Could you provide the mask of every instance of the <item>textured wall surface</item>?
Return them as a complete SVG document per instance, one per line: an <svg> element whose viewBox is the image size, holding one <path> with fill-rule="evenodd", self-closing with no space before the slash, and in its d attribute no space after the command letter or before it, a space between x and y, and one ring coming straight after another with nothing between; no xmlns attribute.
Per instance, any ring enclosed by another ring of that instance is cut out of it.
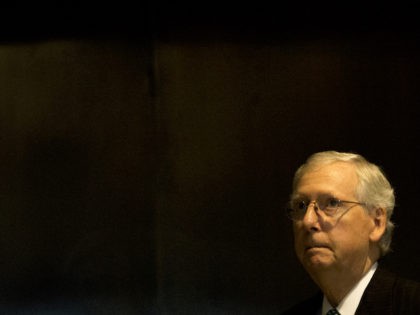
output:
<svg viewBox="0 0 420 315"><path fill-rule="evenodd" d="M155 297L154 184L156 166L154 112L151 100L149 70L149 48L127 43L107 41L94 42L64 40L0 46L1 88L1 235L1 293L10 301L19 305L36 300L48 302L48 300L101 298L108 302L113 299L151 300Z"/></svg>
<svg viewBox="0 0 420 315"><path fill-rule="evenodd" d="M275 15L267 10L255 11L247 5L240 16L233 5L220 12L220 4L204 3L203 9L161 2L132 13L116 8L60 10L56 15L24 15L29 22L41 20L49 22L0 32L0 301L0 312L10 314L275 314L317 290L294 257L290 223L283 213L294 171L312 152L328 149L355 151L383 167L397 191L395 249L382 263L406 277L420 280L420 257L416 225L420 215L414 206L419 189L418 140L420 49L417 30L408 14L404 24L389 23L403 11L384 10L375 20L366 12L346 21L339 13L332 15L291 6Z"/></svg>
<svg viewBox="0 0 420 315"><path fill-rule="evenodd" d="M358 152L382 166L396 187L398 202L395 216L398 226L395 238L395 250L384 263L409 277L420 277L414 263L399 271L402 261L419 259L416 237L409 221L419 219L418 213L411 210L412 195L419 169L410 151L417 147L418 92L416 86L419 63L417 45L409 41L372 36L365 38L320 39L266 42L209 40L171 41L161 42L157 49L160 104L160 115L167 132L166 178L157 213L159 244L159 284L162 302L168 314L180 309L184 312L193 314L199 309L209 312L256 314L260 312L272 314L315 290L294 257L290 225L282 211L289 194L293 172L308 155L318 150L333 149ZM407 240L414 247L410 249L403 245Z"/></svg>

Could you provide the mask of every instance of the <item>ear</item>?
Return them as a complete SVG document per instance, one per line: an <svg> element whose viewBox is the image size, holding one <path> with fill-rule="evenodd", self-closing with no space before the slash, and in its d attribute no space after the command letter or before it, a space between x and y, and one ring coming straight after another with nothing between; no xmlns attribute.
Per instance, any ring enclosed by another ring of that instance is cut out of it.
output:
<svg viewBox="0 0 420 315"><path fill-rule="evenodd" d="M372 230L369 236L370 237L370 241L376 243L380 240L385 231L387 223L387 214L384 208L377 208L372 211L371 215L373 222L374 225Z"/></svg>

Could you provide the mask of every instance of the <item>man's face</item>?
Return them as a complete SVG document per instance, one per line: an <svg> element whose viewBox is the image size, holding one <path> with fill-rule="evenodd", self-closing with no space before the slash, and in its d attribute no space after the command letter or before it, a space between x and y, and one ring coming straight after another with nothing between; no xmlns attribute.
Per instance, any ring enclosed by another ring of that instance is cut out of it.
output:
<svg viewBox="0 0 420 315"><path fill-rule="evenodd" d="M351 205L351 209L346 212L341 216L335 217L324 216L320 211L316 212L312 203L308 208L302 220L294 221L295 249L297 256L307 271L312 275L325 271L343 271L355 273L364 273L371 265L368 259L370 251L370 235L375 226L373 217L360 205ZM306 173L299 182L294 194L309 201L314 201L323 196L329 196L348 201L358 201L355 195L358 179L353 165L343 162L336 162L328 165L321 166Z"/></svg>

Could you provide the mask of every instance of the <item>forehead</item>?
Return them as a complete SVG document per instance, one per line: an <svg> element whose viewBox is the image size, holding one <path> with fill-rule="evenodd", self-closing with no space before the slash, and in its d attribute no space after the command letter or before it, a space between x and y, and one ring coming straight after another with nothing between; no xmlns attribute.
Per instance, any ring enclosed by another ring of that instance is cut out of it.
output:
<svg viewBox="0 0 420 315"><path fill-rule="evenodd" d="M354 195L358 180L354 164L343 162L335 162L328 164L315 166L305 172L297 184L296 193L310 196L315 194L326 193L333 194L339 197L352 197Z"/></svg>

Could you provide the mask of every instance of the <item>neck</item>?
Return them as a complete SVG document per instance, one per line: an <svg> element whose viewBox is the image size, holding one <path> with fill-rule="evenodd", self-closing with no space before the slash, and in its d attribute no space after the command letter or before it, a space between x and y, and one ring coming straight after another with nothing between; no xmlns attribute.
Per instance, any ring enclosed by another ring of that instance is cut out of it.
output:
<svg viewBox="0 0 420 315"><path fill-rule="evenodd" d="M333 307L337 307L344 298L350 291L361 279L369 270L377 260L372 260L370 256L369 257L364 265L360 268L355 268L354 270L344 269L337 269L321 271L313 275L313 279L317 284L323 292L330 303Z"/></svg>

